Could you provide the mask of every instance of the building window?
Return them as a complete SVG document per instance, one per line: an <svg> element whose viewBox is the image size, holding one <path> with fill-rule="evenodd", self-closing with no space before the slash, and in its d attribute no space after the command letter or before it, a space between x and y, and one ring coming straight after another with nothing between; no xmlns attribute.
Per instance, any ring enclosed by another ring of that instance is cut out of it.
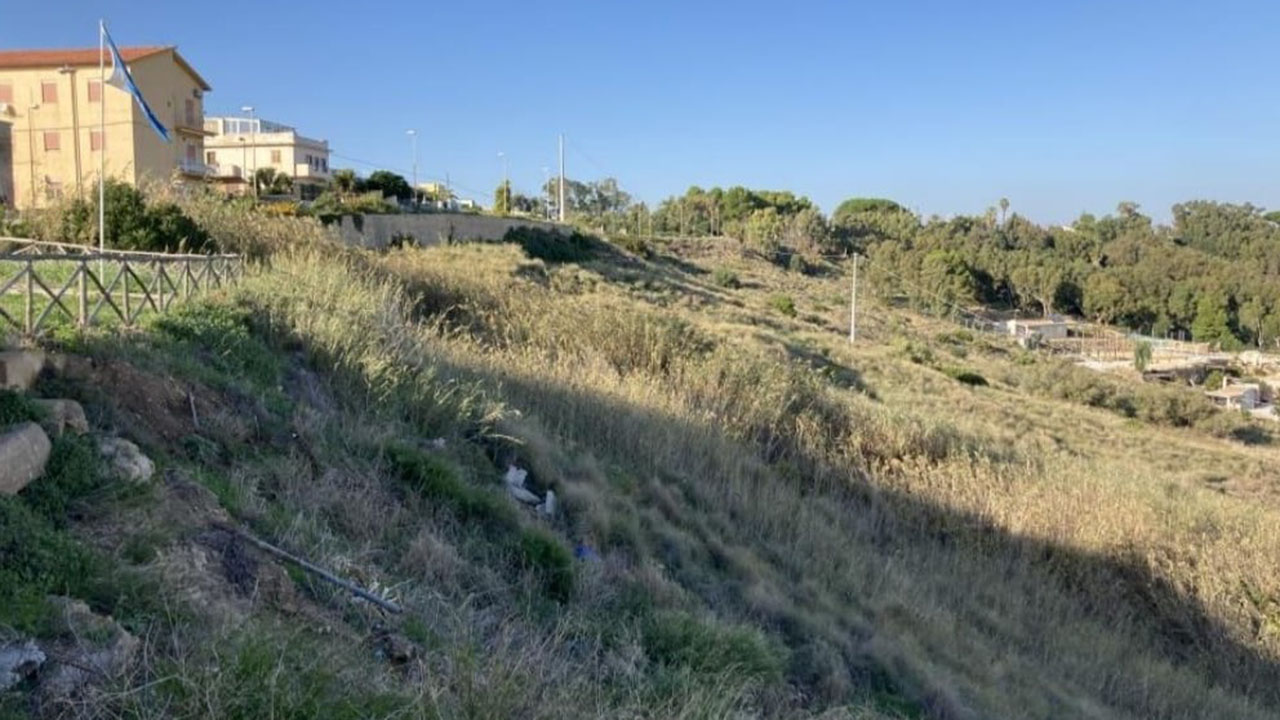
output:
<svg viewBox="0 0 1280 720"><path fill-rule="evenodd" d="M41 92L42 102L46 104L53 104L57 103L57 86L56 82L46 81L41 83Z"/></svg>
<svg viewBox="0 0 1280 720"><path fill-rule="evenodd" d="M206 163L211 165L216 164L216 151L206 151Z"/></svg>
<svg viewBox="0 0 1280 720"><path fill-rule="evenodd" d="M185 99L184 103L185 115L185 119L187 126L194 127L196 123L195 118L195 107L193 99Z"/></svg>
<svg viewBox="0 0 1280 720"><path fill-rule="evenodd" d="M186 160L191 164L195 164L197 161L197 149L195 145L187 144L185 147Z"/></svg>
<svg viewBox="0 0 1280 720"><path fill-rule="evenodd" d="M87 86L88 98L88 102L93 103L101 102L102 88L101 81L97 80L90 80Z"/></svg>
<svg viewBox="0 0 1280 720"><path fill-rule="evenodd" d="M56 151L60 149L60 134L56 131L45 131L43 134L43 146L45 151Z"/></svg>
<svg viewBox="0 0 1280 720"><path fill-rule="evenodd" d="M90 151L101 151L104 147L104 138L100 130L90 130Z"/></svg>
<svg viewBox="0 0 1280 720"><path fill-rule="evenodd" d="M281 164L281 150L272 150L270 156L272 164Z"/></svg>
<svg viewBox="0 0 1280 720"><path fill-rule="evenodd" d="M45 196L47 201L54 201L62 196L62 185L61 181L46 178L45 185Z"/></svg>
<svg viewBox="0 0 1280 720"><path fill-rule="evenodd" d="M0 84L0 103L3 103L11 105L13 104L13 88L11 84Z"/></svg>
<svg viewBox="0 0 1280 720"><path fill-rule="evenodd" d="M321 168L323 172L328 172L327 158L321 158Z"/></svg>

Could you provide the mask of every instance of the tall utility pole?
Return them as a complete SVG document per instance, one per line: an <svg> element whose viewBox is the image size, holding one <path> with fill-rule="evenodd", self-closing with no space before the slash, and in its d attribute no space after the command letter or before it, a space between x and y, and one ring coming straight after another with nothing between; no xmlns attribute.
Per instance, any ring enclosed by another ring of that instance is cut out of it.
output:
<svg viewBox="0 0 1280 720"><path fill-rule="evenodd" d="M509 166L505 152L500 151L497 156L502 160L503 166L503 174L502 193L504 201L504 214L510 214L511 210L511 190L509 180Z"/></svg>
<svg viewBox="0 0 1280 720"><path fill-rule="evenodd" d="M851 299L851 319L849 340L851 344L856 342L857 327L856 320L857 298L857 285L859 256L856 252L853 256L852 282Z"/></svg>
<svg viewBox="0 0 1280 720"><path fill-rule="evenodd" d="M418 191L418 163L417 140L417 133L416 129L410 129L405 132L411 138L412 158L412 189L414 204L417 205Z"/></svg>
<svg viewBox="0 0 1280 720"><path fill-rule="evenodd" d="M566 219L565 194L565 176L564 153L564 137L561 133L559 136L559 176L558 199L558 210L559 220L562 224Z"/></svg>

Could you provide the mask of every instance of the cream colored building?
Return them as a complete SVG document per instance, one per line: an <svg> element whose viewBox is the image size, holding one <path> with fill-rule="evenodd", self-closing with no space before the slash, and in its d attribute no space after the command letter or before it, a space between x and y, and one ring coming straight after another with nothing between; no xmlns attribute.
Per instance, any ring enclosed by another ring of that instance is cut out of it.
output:
<svg viewBox="0 0 1280 720"><path fill-rule="evenodd" d="M204 127L208 134L205 143L205 161L211 168L211 177L233 193L251 192L249 180L261 168L270 168L292 179L292 194L304 200L312 199L326 188L331 178L329 163L330 153L327 141L314 139L300 135L295 128L261 119L241 116L205 117Z"/></svg>
<svg viewBox="0 0 1280 720"><path fill-rule="evenodd" d="M170 133L171 142L166 143L151 127L128 92L100 83L99 49L41 50L0 50L0 204L25 208L46 206L61 196L76 193L92 194L98 180L104 152L106 175L135 185L149 178L203 180L209 171L204 162L203 98L210 86L173 47L124 47L120 51L145 99ZM105 132L99 127L105 110Z"/></svg>

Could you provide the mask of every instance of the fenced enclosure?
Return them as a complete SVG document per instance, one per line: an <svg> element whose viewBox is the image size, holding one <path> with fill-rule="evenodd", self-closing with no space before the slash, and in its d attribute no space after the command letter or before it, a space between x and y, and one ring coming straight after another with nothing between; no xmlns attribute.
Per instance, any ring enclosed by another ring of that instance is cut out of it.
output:
<svg viewBox="0 0 1280 720"><path fill-rule="evenodd" d="M102 252L87 246L0 237L0 329L12 329L30 337L57 324L67 323L83 327L96 324L134 325L144 313L165 313L173 303L209 289L220 288L244 276L244 256L155 253L117 250Z"/></svg>

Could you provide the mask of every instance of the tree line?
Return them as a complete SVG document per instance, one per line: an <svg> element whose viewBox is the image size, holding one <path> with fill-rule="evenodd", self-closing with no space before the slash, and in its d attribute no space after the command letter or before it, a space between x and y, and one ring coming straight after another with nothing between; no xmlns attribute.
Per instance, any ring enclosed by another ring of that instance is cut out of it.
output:
<svg viewBox="0 0 1280 720"><path fill-rule="evenodd" d="M999 217L990 209L985 215L922 219L900 208L881 207L858 210L842 219L849 245L869 255L868 270L875 284L889 292L902 293L936 309L968 305L1002 306L1030 313L1072 313L1159 337L1185 337L1231 349L1247 345L1275 348L1280 340L1280 215L1251 205L1193 201L1172 206L1172 224L1158 226L1133 203L1120 203L1114 213L1099 217L1084 213L1070 225L1044 228L1017 214Z"/></svg>

